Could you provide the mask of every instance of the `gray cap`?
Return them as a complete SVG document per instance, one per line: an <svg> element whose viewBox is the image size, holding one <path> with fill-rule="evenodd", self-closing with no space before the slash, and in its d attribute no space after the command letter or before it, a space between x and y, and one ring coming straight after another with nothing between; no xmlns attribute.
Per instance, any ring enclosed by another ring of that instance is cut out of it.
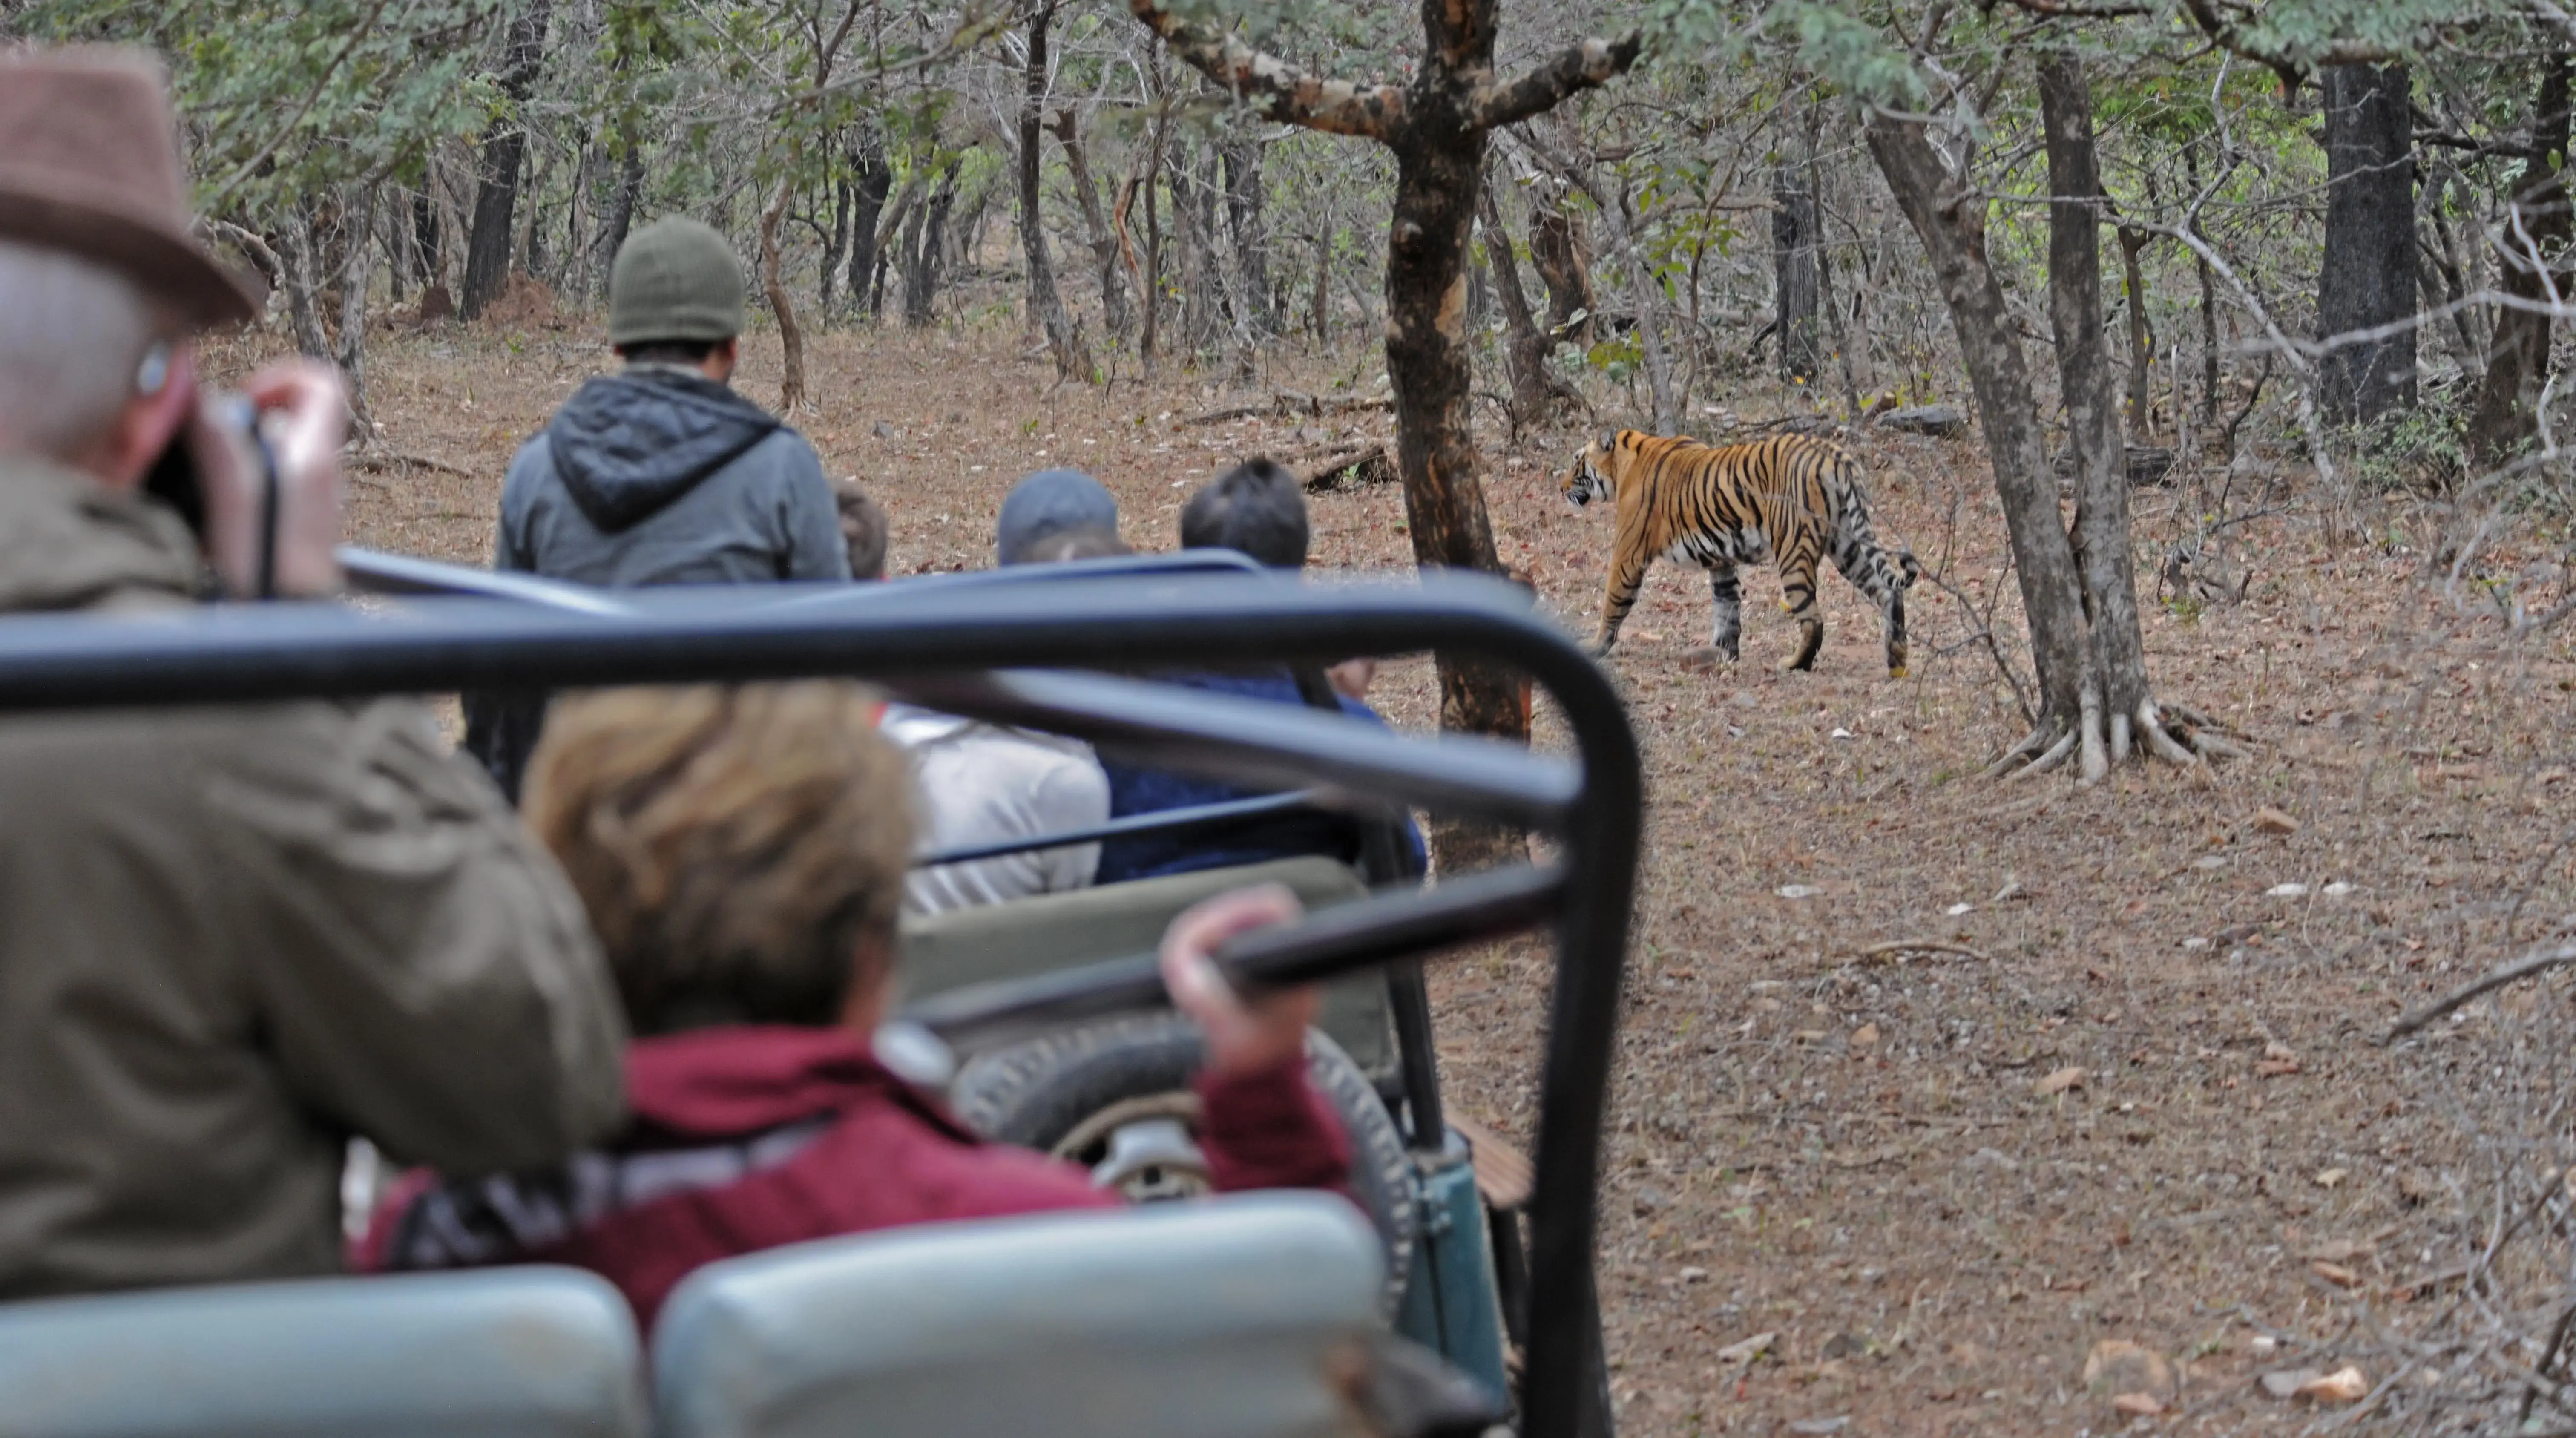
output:
<svg viewBox="0 0 2576 1438"><path fill-rule="evenodd" d="M691 219L673 217L647 226L627 238L614 260L610 284L609 344L618 348L662 341L712 343L738 337L745 325L746 286L740 263L728 241L712 227Z"/></svg>
<svg viewBox="0 0 2576 1438"><path fill-rule="evenodd" d="M997 527L997 547L1000 563L1008 565L1024 562L1030 550L1043 539L1069 530L1095 528L1115 533L1119 522L1116 501L1098 481L1078 470L1050 469L1033 473L1019 481L1002 504Z"/></svg>

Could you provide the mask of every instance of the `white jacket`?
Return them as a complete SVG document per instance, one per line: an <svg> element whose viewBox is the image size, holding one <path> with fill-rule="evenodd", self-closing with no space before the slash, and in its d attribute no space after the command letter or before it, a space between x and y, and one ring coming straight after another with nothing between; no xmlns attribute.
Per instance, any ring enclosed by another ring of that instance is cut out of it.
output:
<svg viewBox="0 0 2576 1438"><path fill-rule="evenodd" d="M886 709L880 730L912 757L921 827L915 852L927 853L1095 826L1109 819L1108 781L1086 743L895 704ZM924 915L1086 887L1092 883L1100 849L1097 843L1030 851L911 872L907 880L906 911Z"/></svg>

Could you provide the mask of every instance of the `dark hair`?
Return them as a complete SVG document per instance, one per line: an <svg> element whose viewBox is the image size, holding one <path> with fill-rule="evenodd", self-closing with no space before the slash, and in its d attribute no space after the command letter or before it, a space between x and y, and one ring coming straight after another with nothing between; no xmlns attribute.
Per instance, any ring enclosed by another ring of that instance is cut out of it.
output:
<svg viewBox="0 0 2576 1438"><path fill-rule="evenodd" d="M873 581L885 578L889 541L889 520L883 508L866 493L856 478L846 478L834 484L840 527L847 550L853 580Z"/></svg>
<svg viewBox="0 0 2576 1438"><path fill-rule="evenodd" d="M1180 514L1180 540L1183 548L1231 548L1273 568L1300 569L1307 561L1310 532L1302 485L1292 472L1265 456L1248 460L1214 480L1191 497Z"/></svg>
<svg viewBox="0 0 2576 1438"><path fill-rule="evenodd" d="M1024 563L1061 563L1100 558L1125 556L1134 552L1114 531L1094 526L1084 526L1049 535L1033 543L1024 555Z"/></svg>
<svg viewBox="0 0 2576 1438"><path fill-rule="evenodd" d="M721 342L681 340L653 340L620 347L616 351L622 359L631 364L654 363L696 366L704 363Z"/></svg>

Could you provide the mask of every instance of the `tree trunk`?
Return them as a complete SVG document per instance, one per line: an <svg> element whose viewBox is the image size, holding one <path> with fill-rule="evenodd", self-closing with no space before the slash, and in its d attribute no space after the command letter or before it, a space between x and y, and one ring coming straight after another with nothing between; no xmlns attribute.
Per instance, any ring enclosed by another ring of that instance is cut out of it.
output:
<svg viewBox="0 0 2576 1438"><path fill-rule="evenodd" d="M1049 76L1047 34L1054 12L1052 4L1039 8L1030 22L1023 105L1019 116L1018 194L1019 220L1031 311L1044 327L1059 377L1090 382L1096 368L1080 329L1067 310L1058 291L1043 222L1042 194L1043 108Z"/></svg>
<svg viewBox="0 0 2576 1438"><path fill-rule="evenodd" d="M1516 257L1495 190L1490 184L1485 185L1480 203L1486 250L1494 271L1494 287L1504 314L1506 333L1506 364L1513 391L1512 416L1515 439L1524 428L1544 428L1553 422L1562 406L1573 398L1571 389L1549 372L1548 364L1553 345L1540 331L1521 284Z"/></svg>
<svg viewBox="0 0 2576 1438"><path fill-rule="evenodd" d="M1224 169L1228 225L1242 298L1241 329L1246 342L1253 345L1277 335L1280 327L1272 307L1268 227L1261 141L1240 137L1219 149Z"/></svg>
<svg viewBox="0 0 2576 1438"><path fill-rule="evenodd" d="M833 209L825 240L825 247L818 269L818 323L827 329L835 309L834 301L841 274L842 264L850 243L855 186L847 175L836 175L830 182Z"/></svg>
<svg viewBox="0 0 2576 1438"><path fill-rule="evenodd" d="M1168 115L1157 114L1151 142L1145 154L1141 188L1145 217L1145 252L1142 269L1143 313L1140 353L1149 376L1152 372L1158 348L1162 305L1163 243L1157 194L1168 136Z"/></svg>
<svg viewBox="0 0 2576 1438"><path fill-rule="evenodd" d="M310 202L299 206L285 228L282 244L277 247L282 259L290 322L299 353L306 357L327 362L336 358L325 325L314 230L318 222Z"/></svg>
<svg viewBox="0 0 2576 1438"><path fill-rule="evenodd" d="M2041 686L2042 724L2071 727L2079 720L2085 653L2080 585L2059 511L2057 489L2043 441L2034 390L2014 321L1985 245L1987 201L1970 191L1931 144L1921 123L1874 112L1864 125L1869 148L1907 219L1922 242L1950 313L2003 507Z"/></svg>
<svg viewBox="0 0 2576 1438"><path fill-rule="evenodd" d="M934 302L941 275L945 231L956 197L956 181L960 160L952 159L942 171L936 189L918 214L919 234L905 261L905 322L908 328L928 328L934 321Z"/></svg>
<svg viewBox="0 0 2576 1438"><path fill-rule="evenodd" d="M350 240L342 283L337 362L346 380L353 435L362 448L372 448L376 437L368 403L366 351L367 301L372 278L372 262L376 247L373 240L381 186L374 182L356 188L343 218Z"/></svg>
<svg viewBox="0 0 2576 1438"><path fill-rule="evenodd" d="M2570 55L2562 50L2544 61L2531 134L2534 158L2526 162L2495 251L2503 293L2532 305L2555 305L2567 295L2567 249L2576 232L2562 175L2570 136ZM2470 426L2471 453L2482 468L2495 468L2512 460L2537 433L2539 396L2549 376L2552 317L2543 310L2500 307Z"/></svg>
<svg viewBox="0 0 2576 1438"><path fill-rule="evenodd" d="M1310 333L1319 349L1328 348L1330 341L1330 265L1332 250L1332 234L1329 226L1317 233L1314 282L1311 302Z"/></svg>
<svg viewBox="0 0 2576 1438"><path fill-rule="evenodd" d="M595 249L596 294L602 299L606 298L615 259L632 230L636 214L641 203L646 174L641 141L630 135L627 140L613 197Z"/></svg>
<svg viewBox="0 0 2576 1438"><path fill-rule="evenodd" d="M850 309L873 317L877 308L870 289L880 251L879 228L893 181L893 169L885 153L882 136L870 130L854 152L857 175L848 264L848 302Z"/></svg>
<svg viewBox="0 0 2576 1438"><path fill-rule="evenodd" d="M758 226L759 280L779 329L782 343L782 387L778 410L782 417L794 417L803 406L807 390L804 337L795 307L784 283L781 228L795 192L795 163L791 160L763 211Z"/></svg>
<svg viewBox="0 0 2576 1438"><path fill-rule="evenodd" d="M2200 401L2200 423L2204 430L2215 425L2218 413L2218 393L2221 375L2221 358L2218 338L2216 301L2213 271L2207 259L2195 247L2194 260L2200 292L2202 340L2202 383ZM2196 142L2183 146L2187 178L2194 197L2202 193ZM2195 238L2204 238L2196 212L2190 220L2190 231Z"/></svg>
<svg viewBox="0 0 2576 1438"><path fill-rule="evenodd" d="M1532 194L1531 247L1533 262L1551 297L1546 328L1551 337L1588 348L1594 333L1595 297L1591 279L1592 254L1579 219L1565 211L1561 193L1548 193L1545 186Z"/></svg>
<svg viewBox="0 0 2576 1438"><path fill-rule="evenodd" d="M2153 333L2146 314L2141 255L2151 237L2145 231L2123 226L2118 232L2127 302L2127 330L2129 346L2127 417L2128 433L2143 443L2151 432L2152 396ZM2084 145L2089 160L2091 153L2089 124Z"/></svg>
<svg viewBox="0 0 2576 1438"><path fill-rule="evenodd" d="M1785 381L1812 384L1821 372L1822 343L1818 312L1821 286L1817 200L1804 165L1783 164L1775 167L1772 186L1772 233L1775 253L1776 329L1779 374Z"/></svg>
<svg viewBox="0 0 2576 1438"><path fill-rule="evenodd" d="M2321 340L2399 323L2417 314L2416 250L2409 70L2404 66L2327 66L2320 71L2328 170L2324 250L2318 293L2319 333ZM2324 356L2316 395L2322 412L2333 423L2363 422L2416 402L2416 337L2411 327L2383 337L2344 345Z"/></svg>
<svg viewBox="0 0 2576 1438"><path fill-rule="evenodd" d="M866 312L872 319L883 314L886 282L899 256L907 256L918 231L926 171L917 167L896 196L877 232L872 276L865 305Z"/></svg>
<svg viewBox="0 0 2576 1438"><path fill-rule="evenodd" d="M411 282L424 289L443 283L442 246L442 229L431 190L437 183L434 168L425 181L423 190L413 197L411 223L414 240Z"/></svg>
<svg viewBox="0 0 2576 1438"><path fill-rule="evenodd" d="M1114 340L1123 341L1133 333L1133 323L1126 281L1121 271L1119 240L1104 214L1078 126L1078 116L1069 109L1054 116L1054 132L1063 150L1087 232L1102 299L1104 329Z"/></svg>
<svg viewBox="0 0 2576 1438"><path fill-rule="evenodd" d="M2049 286L2051 315L2075 464L2076 507L2072 544L2089 629L2092 669L2081 681L2098 715L2135 716L2149 697L2135 598L2124 446L2109 358L2104 345L2099 244L2101 186L2095 149L2092 97L2083 66L2070 51L2058 51L2043 61L2039 75L2051 192ZM2097 738L2088 725L2085 778L2099 779L2111 756L2090 749ZM2133 249L2129 250L2132 314L2139 305Z"/></svg>
<svg viewBox="0 0 2576 1438"><path fill-rule="evenodd" d="M480 175L468 242L460 317L475 321L505 288L516 229L515 218L527 137L519 112L531 96L543 64L553 0L531 0L508 29L499 84L511 107L497 132L483 144Z"/></svg>

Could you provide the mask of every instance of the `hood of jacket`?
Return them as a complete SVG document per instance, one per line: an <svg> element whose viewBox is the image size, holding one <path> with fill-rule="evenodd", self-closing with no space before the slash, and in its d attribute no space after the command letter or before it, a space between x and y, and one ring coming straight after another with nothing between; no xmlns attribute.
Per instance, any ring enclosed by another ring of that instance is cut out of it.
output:
<svg viewBox="0 0 2576 1438"><path fill-rule="evenodd" d="M654 515L782 427L782 422L724 385L678 367L640 366L587 381L550 421L546 432L554 469L585 516L603 533L620 533Z"/></svg>
<svg viewBox="0 0 2576 1438"><path fill-rule="evenodd" d="M192 534L174 511L142 494L114 492L79 472L29 457L0 457L0 612L162 607L190 602L202 578L203 562Z"/></svg>

